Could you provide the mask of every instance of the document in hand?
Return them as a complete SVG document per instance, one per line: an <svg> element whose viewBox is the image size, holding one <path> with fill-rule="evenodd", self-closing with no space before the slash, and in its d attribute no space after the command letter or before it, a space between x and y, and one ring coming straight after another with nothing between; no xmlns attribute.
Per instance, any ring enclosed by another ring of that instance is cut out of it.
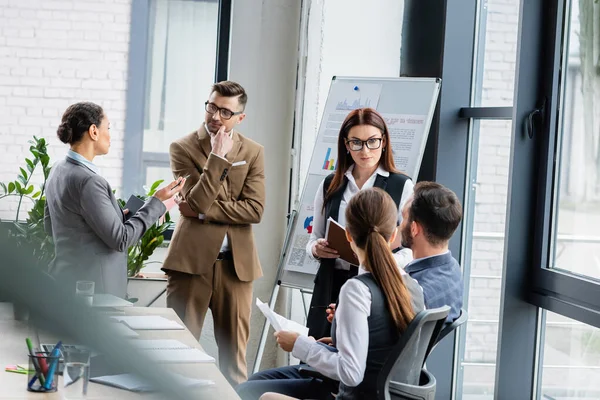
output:
<svg viewBox="0 0 600 400"><path fill-rule="evenodd" d="M276 332L281 331L289 331L296 332L307 337L308 333L308 328L294 321L289 320L271 310L268 305L260 301L260 299L256 298L256 304L260 310L267 319Z"/></svg>
<svg viewBox="0 0 600 400"><path fill-rule="evenodd" d="M350 244L346 238L345 232L345 228L333 219L330 217L327 221L325 236L330 248L337 250L341 259L357 266L359 265L359 261L355 254L350 246Z"/></svg>

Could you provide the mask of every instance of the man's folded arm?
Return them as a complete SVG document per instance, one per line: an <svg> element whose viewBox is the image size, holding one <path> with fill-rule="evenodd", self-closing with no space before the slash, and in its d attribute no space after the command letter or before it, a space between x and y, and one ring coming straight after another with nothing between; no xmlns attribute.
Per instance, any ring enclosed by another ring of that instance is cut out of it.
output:
<svg viewBox="0 0 600 400"><path fill-rule="evenodd" d="M179 143L173 142L170 147L170 154L171 168L175 177L190 175L185 184L181 194L193 210L199 213L204 213L209 209L216 199L223 181L231 167L231 163L225 159L211 153L208 158L201 174L186 150Z"/></svg>
<svg viewBox="0 0 600 400"><path fill-rule="evenodd" d="M239 200L223 201L225 200L215 200L204 216L207 222L215 222L229 224L247 224L258 223L261 221L265 202L265 186L264 163L264 149L261 147L250 167Z"/></svg>

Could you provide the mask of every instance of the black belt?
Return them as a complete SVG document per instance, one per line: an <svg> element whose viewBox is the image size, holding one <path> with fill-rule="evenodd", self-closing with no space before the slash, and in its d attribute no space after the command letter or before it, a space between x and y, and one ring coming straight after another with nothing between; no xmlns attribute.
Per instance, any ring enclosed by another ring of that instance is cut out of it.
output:
<svg viewBox="0 0 600 400"><path fill-rule="evenodd" d="M223 252L220 252L217 257L217 261L222 260L233 260L233 255L231 251L227 251Z"/></svg>

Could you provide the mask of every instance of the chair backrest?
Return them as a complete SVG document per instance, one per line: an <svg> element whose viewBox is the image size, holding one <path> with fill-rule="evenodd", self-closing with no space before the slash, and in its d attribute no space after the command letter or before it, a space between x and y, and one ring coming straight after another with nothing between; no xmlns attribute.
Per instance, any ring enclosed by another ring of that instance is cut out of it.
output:
<svg viewBox="0 0 600 400"><path fill-rule="evenodd" d="M437 339L436 343L439 342L446 336L457 328L462 325L467 321L468 317L468 313L465 309L461 309L459 317L449 324L442 329Z"/></svg>
<svg viewBox="0 0 600 400"><path fill-rule="evenodd" d="M416 315L400 338L398 342L391 351L378 376L377 389L379 398L382 400L389 389L389 383L391 380L412 385L418 385L422 368L429 350L439 335L445 320L450 310L449 306L444 306L436 309L423 310Z"/></svg>
<svg viewBox="0 0 600 400"><path fill-rule="evenodd" d="M459 317L452 322L442 327L441 331L440 331L438 336L432 342L426 353L425 361L429 355L433 350L438 343L445 337L467 321L468 317L468 312L464 309L461 308L460 312Z"/></svg>

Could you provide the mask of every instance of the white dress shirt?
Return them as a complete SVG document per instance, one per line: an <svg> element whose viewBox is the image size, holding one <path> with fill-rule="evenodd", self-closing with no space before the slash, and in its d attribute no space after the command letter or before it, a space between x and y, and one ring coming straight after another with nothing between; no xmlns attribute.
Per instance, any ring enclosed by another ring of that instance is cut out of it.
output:
<svg viewBox="0 0 600 400"><path fill-rule="evenodd" d="M345 174L348 181L340 206L337 222L345 227L345 212L348 203L353 196L361 190L371 188L374 186L377 175L388 177L390 173L380 166L376 170L367 180L359 190L352 173L354 165L348 168ZM323 193L324 179L319 186L315 195L314 206L313 229L306 247L306 252L311 259L315 260L312 249L317 240L325 237L326 225L326 219L324 214L323 205L324 200ZM412 194L414 185L410 179L405 182L399 205L398 216L398 225L402 220L401 209ZM394 254L397 263L401 269L412 259L412 251L409 249L403 249ZM338 258L335 262L335 268L347 270L351 268L349 263Z"/></svg>
<svg viewBox="0 0 600 400"><path fill-rule="evenodd" d="M312 338L305 336L298 336L292 351L293 356L305 362L326 376L341 382L348 386L354 387L361 383L364 377L369 344L369 330L368 319L370 315L371 301L371 294L369 288L362 282L357 279L350 279L341 288L338 305L335 312L336 326L336 347L339 352L333 352L319 344Z"/></svg>
<svg viewBox="0 0 600 400"><path fill-rule="evenodd" d="M220 251L221 252L229 251L230 249L227 234L226 234L223 240L222 245ZM204 125L205 129L211 138L215 135L209 131L208 126L207 127L205 123ZM205 215L200 213L199 215L198 213L198 218L202 220L205 218ZM226 160L224 157L222 157L211 151L211 153L220 158ZM229 132L229 137L231 138L232 137L233 129Z"/></svg>

